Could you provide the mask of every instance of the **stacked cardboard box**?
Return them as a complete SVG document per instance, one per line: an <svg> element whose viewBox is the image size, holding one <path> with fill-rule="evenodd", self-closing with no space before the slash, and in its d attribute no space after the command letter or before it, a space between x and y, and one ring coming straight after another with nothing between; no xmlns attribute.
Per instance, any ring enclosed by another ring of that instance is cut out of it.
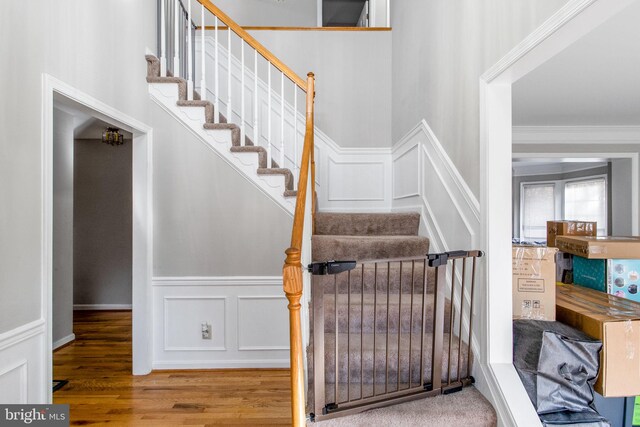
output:
<svg viewBox="0 0 640 427"><path fill-rule="evenodd" d="M570 221L566 220L564 221L547 221L547 246L552 247L556 247L556 236L596 236L597 230L597 222L581 221Z"/></svg>
<svg viewBox="0 0 640 427"><path fill-rule="evenodd" d="M631 299L640 302L640 295L638 291L640 284L640 237L591 237L569 236L558 236L555 243L561 251L575 255L573 261L573 283L621 297Z"/></svg>
<svg viewBox="0 0 640 427"><path fill-rule="evenodd" d="M557 289L556 310L557 320L582 331L594 338L600 339L603 343L603 348L600 355L600 371L594 388L597 392L606 397L632 396L640 394L640 303L619 298L587 288L569 285L558 285Z"/></svg>
<svg viewBox="0 0 640 427"><path fill-rule="evenodd" d="M513 318L519 318L551 321L555 320L555 290L556 286L555 279L556 274L555 257L557 249L541 246L514 245L512 249L513 311Z"/></svg>
<svg viewBox="0 0 640 427"><path fill-rule="evenodd" d="M596 236L597 230L597 223L588 221L572 221L564 220L562 221L547 221L547 246L556 247L556 238L559 236ZM569 284L573 283L573 255L565 252L559 251L556 256L556 281Z"/></svg>

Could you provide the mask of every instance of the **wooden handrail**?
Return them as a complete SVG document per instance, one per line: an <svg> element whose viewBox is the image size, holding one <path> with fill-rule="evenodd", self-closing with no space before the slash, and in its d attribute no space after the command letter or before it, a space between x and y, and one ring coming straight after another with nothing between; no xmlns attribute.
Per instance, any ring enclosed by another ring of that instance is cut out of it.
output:
<svg viewBox="0 0 640 427"><path fill-rule="evenodd" d="M303 91L307 91L307 86L306 82L265 47L254 38L245 30L215 5L208 0L198 0L203 6L225 24L248 44L252 47L270 63L282 72Z"/></svg>
<svg viewBox="0 0 640 427"><path fill-rule="evenodd" d="M303 270L301 262L301 254L304 232L304 225L307 193L310 186L312 193L312 200L315 200L315 174L313 158L314 146L314 110L315 82L313 73L309 73L307 77L306 94L306 128L299 177L291 240L291 247L286 250L286 258L283 269L283 288L289 303L290 347L292 405L292 420L293 426L301 427L305 425L305 399L304 366L303 359L305 350L302 345L301 308L300 302L303 292ZM311 186L308 185L311 174Z"/></svg>

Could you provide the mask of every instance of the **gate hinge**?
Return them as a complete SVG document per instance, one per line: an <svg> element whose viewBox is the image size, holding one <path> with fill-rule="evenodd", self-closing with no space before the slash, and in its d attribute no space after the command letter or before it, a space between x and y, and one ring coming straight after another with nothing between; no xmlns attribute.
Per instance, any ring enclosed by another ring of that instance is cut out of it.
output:
<svg viewBox="0 0 640 427"><path fill-rule="evenodd" d="M356 261L337 261L333 260L331 261L323 262L319 262L313 263L308 265L308 271L314 275L332 275L340 273L354 269L356 265Z"/></svg>

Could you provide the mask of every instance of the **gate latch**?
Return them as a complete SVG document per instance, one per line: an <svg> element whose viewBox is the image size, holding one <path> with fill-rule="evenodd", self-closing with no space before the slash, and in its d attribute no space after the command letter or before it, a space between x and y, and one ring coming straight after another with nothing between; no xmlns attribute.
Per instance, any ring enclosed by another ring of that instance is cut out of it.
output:
<svg viewBox="0 0 640 427"><path fill-rule="evenodd" d="M323 262L319 262L313 263L308 265L308 271L313 275L332 275L337 274L354 269L356 265L356 261L337 261L333 260L331 261Z"/></svg>

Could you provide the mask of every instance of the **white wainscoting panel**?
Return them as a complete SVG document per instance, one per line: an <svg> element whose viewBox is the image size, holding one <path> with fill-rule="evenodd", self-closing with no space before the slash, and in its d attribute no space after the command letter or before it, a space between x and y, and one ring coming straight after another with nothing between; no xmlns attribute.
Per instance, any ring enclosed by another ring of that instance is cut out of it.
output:
<svg viewBox="0 0 640 427"><path fill-rule="evenodd" d="M384 202L385 198L385 180L388 179L385 174L384 160L372 161L340 161L330 158L328 161L328 169L325 171L328 179L327 196L327 200L331 202L339 201L379 201Z"/></svg>
<svg viewBox="0 0 640 427"><path fill-rule="evenodd" d="M278 276L263 277L158 277L153 279L153 305L154 321L153 338L154 344L153 369L249 368L289 367L289 346L287 302L282 289L282 278ZM202 339L201 326L204 321L212 326L212 339Z"/></svg>
<svg viewBox="0 0 640 427"><path fill-rule="evenodd" d="M238 296L238 317L237 338L239 351L280 350L289 350L288 305L287 297L283 296Z"/></svg>
<svg viewBox="0 0 640 427"><path fill-rule="evenodd" d="M431 240L431 252L439 252L462 249L477 249L479 242L480 218L478 201L472 193L426 122L423 120L393 147L393 201L392 206L394 211L417 211L421 213L422 233L427 235Z"/></svg>
<svg viewBox="0 0 640 427"><path fill-rule="evenodd" d="M226 307L227 296L210 296L203 295L199 296L164 296L164 351L226 351L225 339ZM211 339L201 339L201 326L203 322L212 326Z"/></svg>
<svg viewBox="0 0 640 427"><path fill-rule="evenodd" d="M9 404L46 403L47 394L44 365L46 348L46 333L44 320L37 320L0 335L0 402Z"/></svg>

